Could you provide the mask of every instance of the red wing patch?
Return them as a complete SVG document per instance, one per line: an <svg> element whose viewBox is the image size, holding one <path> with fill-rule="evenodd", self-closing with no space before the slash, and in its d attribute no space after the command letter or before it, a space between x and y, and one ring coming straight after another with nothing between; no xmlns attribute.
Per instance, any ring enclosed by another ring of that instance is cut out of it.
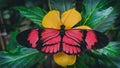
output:
<svg viewBox="0 0 120 68"><path fill-rule="evenodd" d="M88 46L86 47L89 49L99 49L104 47L107 46L108 42L109 44L109 38L107 36L100 32L92 30L91 30L87 32L86 39L85 39L87 43Z"/></svg>
<svg viewBox="0 0 120 68"><path fill-rule="evenodd" d="M65 53L72 54L77 54L81 52L81 49L78 47L74 46L70 46L70 44L63 43L63 50Z"/></svg>
<svg viewBox="0 0 120 68"><path fill-rule="evenodd" d="M28 36L28 38L27 39L34 49L37 45L37 42L39 38L37 29L33 29Z"/></svg>
<svg viewBox="0 0 120 68"><path fill-rule="evenodd" d="M69 37L77 42L79 42L83 40L83 34L81 30L77 30L73 29L74 30L67 30L65 33L65 35Z"/></svg>
<svg viewBox="0 0 120 68"><path fill-rule="evenodd" d="M99 42L97 40L97 38L94 32L94 31L90 30L92 31L88 31L86 35L85 42L86 40L87 46L86 44L87 49L91 49L95 44L95 43Z"/></svg>
<svg viewBox="0 0 120 68"><path fill-rule="evenodd" d="M39 34L38 29L28 29L30 30L26 30L17 35L16 40L17 38L17 42L23 46L31 48L36 48L37 44L38 39L39 41L39 37L38 32ZM42 32L42 31L41 30L41 32Z"/></svg>
<svg viewBox="0 0 120 68"><path fill-rule="evenodd" d="M87 32L86 30L86 38L85 36L86 47L88 50L93 49L99 49L104 47L108 44L109 40L107 36L100 32L92 30L88 30Z"/></svg>
<svg viewBox="0 0 120 68"><path fill-rule="evenodd" d="M55 53L59 51L60 45L59 43L55 43L57 44L48 45L44 46L41 51L45 53Z"/></svg>
<svg viewBox="0 0 120 68"><path fill-rule="evenodd" d="M44 41L43 47L41 51L47 53L55 53L59 51L60 49L60 36L52 38L45 42Z"/></svg>
<svg viewBox="0 0 120 68"><path fill-rule="evenodd" d="M58 30L53 30L53 29L44 29L44 32L41 33L41 39L43 41L43 43L49 40L49 41L55 38L59 35L59 31ZM49 42L49 43L52 43L52 42ZM54 42L54 41L53 41Z"/></svg>

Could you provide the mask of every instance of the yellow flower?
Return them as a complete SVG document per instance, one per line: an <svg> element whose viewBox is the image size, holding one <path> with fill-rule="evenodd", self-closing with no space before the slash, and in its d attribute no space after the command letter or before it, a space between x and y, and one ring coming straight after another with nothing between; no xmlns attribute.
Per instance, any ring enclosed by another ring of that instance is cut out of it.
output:
<svg viewBox="0 0 120 68"><path fill-rule="evenodd" d="M42 24L45 28L49 28L60 29L60 26L63 25L65 26L65 29L70 29L82 19L80 13L74 9L69 9L71 10L65 11L60 17L60 12L56 10L53 10L49 12L48 13L43 19Z"/></svg>
<svg viewBox="0 0 120 68"><path fill-rule="evenodd" d="M58 10L53 10L48 12L43 19L42 24L45 28L47 28L60 29L61 25L64 25L66 30L69 29L70 29L78 23L82 18L80 13L74 9L69 9L71 10L65 11L61 16L60 13ZM76 59L76 55L68 55L63 52L58 52L60 53L54 54L53 58L54 56L54 61L59 65L64 67L69 65L73 65L75 63ZM74 28L76 29L92 29L90 27L86 26L80 26L78 27Z"/></svg>

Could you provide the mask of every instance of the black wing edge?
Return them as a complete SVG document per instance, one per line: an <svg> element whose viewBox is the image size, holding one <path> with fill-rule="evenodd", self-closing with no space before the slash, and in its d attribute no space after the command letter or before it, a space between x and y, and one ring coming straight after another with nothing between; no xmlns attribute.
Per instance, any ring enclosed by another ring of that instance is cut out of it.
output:
<svg viewBox="0 0 120 68"><path fill-rule="evenodd" d="M95 43L95 45L91 48L94 49L100 49L108 45L109 41L109 38L104 34L100 32L96 31L94 31L95 34L98 41L99 42Z"/></svg>
<svg viewBox="0 0 120 68"><path fill-rule="evenodd" d="M18 34L16 37L17 42L21 45L26 47L31 48L31 44L27 41L28 36L32 29L28 29L30 30L26 30Z"/></svg>

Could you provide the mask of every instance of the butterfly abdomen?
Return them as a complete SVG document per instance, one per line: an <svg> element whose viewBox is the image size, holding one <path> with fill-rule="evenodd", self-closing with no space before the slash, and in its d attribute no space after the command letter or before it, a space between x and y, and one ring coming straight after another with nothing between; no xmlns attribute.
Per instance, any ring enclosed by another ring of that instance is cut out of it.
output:
<svg viewBox="0 0 120 68"><path fill-rule="evenodd" d="M65 27L66 26L62 25L60 31L60 35L62 38L65 34Z"/></svg>

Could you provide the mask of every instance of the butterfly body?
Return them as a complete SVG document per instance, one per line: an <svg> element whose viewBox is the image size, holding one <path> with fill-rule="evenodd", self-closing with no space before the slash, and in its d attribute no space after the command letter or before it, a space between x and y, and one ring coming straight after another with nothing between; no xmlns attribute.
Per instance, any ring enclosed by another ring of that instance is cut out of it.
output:
<svg viewBox="0 0 120 68"><path fill-rule="evenodd" d="M65 27L66 26L62 25L60 31L60 35L62 38L65 34Z"/></svg>
<svg viewBox="0 0 120 68"><path fill-rule="evenodd" d="M18 43L19 43L24 46L32 48L35 48L42 52L46 53L50 53L51 54L56 53L62 51L68 54L78 54L84 51L92 49L98 49L103 47L107 45L108 43L109 42L107 37L103 34L97 31L92 30L88 30L74 29L65 30L65 26L63 25L62 25L60 30L48 28L43 29L43 28L36 29L32 29L24 31L19 34L18 33L17 39Z"/></svg>

